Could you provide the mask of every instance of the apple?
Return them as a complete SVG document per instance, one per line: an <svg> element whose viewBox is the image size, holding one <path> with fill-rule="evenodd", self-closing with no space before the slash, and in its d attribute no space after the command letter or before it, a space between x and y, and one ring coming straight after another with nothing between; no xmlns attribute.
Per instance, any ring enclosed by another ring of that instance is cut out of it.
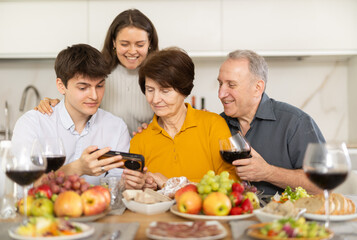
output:
<svg viewBox="0 0 357 240"><path fill-rule="evenodd" d="M107 209L110 205L111 201L111 195L109 189L100 185L97 185L93 187L92 188L97 190L103 193L104 197L105 197L106 203L107 204L106 207Z"/></svg>
<svg viewBox="0 0 357 240"><path fill-rule="evenodd" d="M54 211L57 217L62 217L66 216L71 217L79 217L82 215L83 211L83 206L81 196L77 193L73 191L65 191L61 193L60 193L56 199L54 205Z"/></svg>
<svg viewBox="0 0 357 240"><path fill-rule="evenodd" d="M202 207L202 200L200 196L197 192L192 191L188 191L183 193L181 193L183 194L179 197L177 205L178 206L178 210L183 213L194 214L198 214L200 211Z"/></svg>
<svg viewBox="0 0 357 240"><path fill-rule="evenodd" d="M102 192L94 188L91 188L82 193L81 197L83 206L84 215L89 216L98 214L104 211L107 207L106 198Z"/></svg>
<svg viewBox="0 0 357 240"><path fill-rule="evenodd" d="M31 215L34 216L53 216L54 210L54 205L52 201L50 199L46 198L38 198L33 201L31 205Z"/></svg>
<svg viewBox="0 0 357 240"><path fill-rule="evenodd" d="M212 192L207 196L203 202L203 212L207 215L223 216L228 215L232 207L230 198L225 194L220 192Z"/></svg>
<svg viewBox="0 0 357 240"><path fill-rule="evenodd" d="M197 186L193 184L189 184L185 186L176 191L175 195L175 199L177 203L179 198L184 192L191 191L196 192L196 193L198 192L197 187Z"/></svg>
<svg viewBox="0 0 357 240"><path fill-rule="evenodd" d="M26 204L27 202L27 211L26 211L28 216L30 215L31 211L31 207L32 203L35 199L34 196L29 196L25 199L27 199ZM17 206L20 213L20 214L24 215L24 202L23 198L19 200Z"/></svg>

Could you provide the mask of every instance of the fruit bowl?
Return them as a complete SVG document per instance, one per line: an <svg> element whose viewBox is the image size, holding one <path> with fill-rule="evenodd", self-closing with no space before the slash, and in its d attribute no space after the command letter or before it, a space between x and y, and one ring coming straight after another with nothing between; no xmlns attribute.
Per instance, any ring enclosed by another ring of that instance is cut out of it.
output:
<svg viewBox="0 0 357 240"><path fill-rule="evenodd" d="M169 210L172 205L174 204L175 200L169 201L161 202L150 204L140 203L132 200L128 201L123 198L122 200L125 206L130 210L134 212L135 212L148 215L163 213Z"/></svg>

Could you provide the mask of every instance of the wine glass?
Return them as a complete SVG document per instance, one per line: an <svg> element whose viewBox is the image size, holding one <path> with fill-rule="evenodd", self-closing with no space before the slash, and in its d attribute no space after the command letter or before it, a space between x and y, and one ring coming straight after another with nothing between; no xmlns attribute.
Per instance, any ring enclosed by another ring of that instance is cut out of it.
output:
<svg viewBox="0 0 357 240"><path fill-rule="evenodd" d="M303 164L303 168L305 173L311 182L312 182L324 191L325 203L325 214L326 218L325 225L326 229L329 225L330 217L329 200L330 192L345 181L351 169L351 164L350 159L347 148L345 143L310 143L307 148L305 154Z"/></svg>
<svg viewBox="0 0 357 240"><path fill-rule="evenodd" d="M220 151L220 153L223 159L228 163L232 164L232 162L238 159L250 158L251 157L250 153L251 149L251 147L247 140L245 138L239 130L236 134L227 138L219 139Z"/></svg>
<svg viewBox="0 0 357 240"><path fill-rule="evenodd" d="M7 176L13 181L23 187L24 218L24 222L26 225L27 221L27 187L31 185L35 181L40 178L45 171L47 166L46 158L42 157L42 152L41 145L38 141L34 141L33 144L21 146L21 147L12 148L12 154L7 156L4 160L6 161L5 166L5 171Z"/></svg>
<svg viewBox="0 0 357 240"><path fill-rule="evenodd" d="M45 172L47 173L58 170L64 164L66 157L66 156L63 143L60 137L50 137L49 138L45 138L41 139L40 140L42 144L42 150L43 148L42 154L47 160L47 167Z"/></svg>
<svg viewBox="0 0 357 240"><path fill-rule="evenodd" d="M240 130L234 135L232 136L227 138L219 139L220 150L220 154L224 161L230 164L234 161L238 159L243 159L252 157L250 154L251 150L251 146L250 145L246 139L242 134ZM251 189L251 191L255 192L257 191L255 187L251 185L250 181L246 181L246 183L244 183L248 189Z"/></svg>

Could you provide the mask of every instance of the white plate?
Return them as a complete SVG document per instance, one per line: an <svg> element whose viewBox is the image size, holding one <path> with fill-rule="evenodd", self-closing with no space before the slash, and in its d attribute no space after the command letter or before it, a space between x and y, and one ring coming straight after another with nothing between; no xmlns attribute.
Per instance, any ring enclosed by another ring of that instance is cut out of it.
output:
<svg viewBox="0 0 357 240"><path fill-rule="evenodd" d="M133 201L134 200L128 201L123 198L124 199L122 199L125 206L131 211L143 214L149 215L161 213L168 211L170 207L174 204L175 200L162 202L150 204L146 204Z"/></svg>
<svg viewBox="0 0 357 240"><path fill-rule="evenodd" d="M177 205L175 205L171 207L170 210L173 214L186 218L196 220L212 220L225 221L236 220L245 219L250 217L254 215L254 213L248 214L237 215L219 216L202 215L198 214L192 214L182 213L177 210Z"/></svg>
<svg viewBox="0 0 357 240"><path fill-rule="evenodd" d="M183 239L187 240L196 240L194 239L203 240L210 240L221 239L225 237L226 237L227 233L226 229L218 222L216 221L206 221L206 225L216 225L221 231L221 233L217 235L214 236L200 237L191 238L189 237ZM184 238L169 237L165 237L157 235L151 234L150 235L149 228L149 227L153 227L157 225L157 222L151 222L149 226L146 230L146 236L151 239L162 240L181 240ZM192 222L172 222L169 224L185 224L190 226L194 223Z"/></svg>
<svg viewBox="0 0 357 240"><path fill-rule="evenodd" d="M107 215L111 210L112 209L108 209L103 212L99 214L95 215L87 216L83 216L75 218L68 218L68 220L72 222L72 221L75 222L92 222Z"/></svg>
<svg viewBox="0 0 357 240"><path fill-rule="evenodd" d="M81 228L83 232L77 234L65 236L44 237L39 237L23 236L16 233L16 230L18 226L16 227L14 227L8 230L9 236L14 239L25 240L65 240L78 239L82 238L87 237L93 234L95 230L94 228L86 224L81 223L77 222L71 222L72 224Z"/></svg>
<svg viewBox="0 0 357 240"><path fill-rule="evenodd" d="M343 215L330 215L330 221L346 221L350 220L355 219L357 218L357 213L353 214ZM326 216L321 214L316 214L304 213L304 217L313 220L320 221L324 221L326 220Z"/></svg>

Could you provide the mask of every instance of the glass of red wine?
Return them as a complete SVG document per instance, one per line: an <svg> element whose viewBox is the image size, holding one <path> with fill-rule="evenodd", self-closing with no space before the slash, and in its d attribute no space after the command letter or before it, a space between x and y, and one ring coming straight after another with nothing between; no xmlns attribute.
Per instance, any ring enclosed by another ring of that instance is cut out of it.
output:
<svg viewBox="0 0 357 240"><path fill-rule="evenodd" d="M236 134L227 138L219 139L220 149L220 153L223 159L228 163L232 164L232 162L238 159L250 158L251 157L250 153L251 149L251 147L247 140L245 138L239 130Z"/></svg>
<svg viewBox="0 0 357 240"><path fill-rule="evenodd" d="M311 182L313 182L315 185L324 190L325 206L325 214L326 218L325 225L326 229L329 225L330 217L329 198L330 192L345 181L351 169L351 164L350 159L347 148L345 143L310 143L307 148L305 154L303 164L303 168L305 173Z"/></svg>
<svg viewBox="0 0 357 240"><path fill-rule="evenodd" d="M13 147L12 154L5 158L5 171L7 176L13 181L23 187L24 218L24 223L27 223L27 187L40 178L45 171L47 166L47 160L42 155L42 151L41 144L35 140L33 144L19 147L18 145L15 152Z"/></svg>
<svg viewBox="0 0 357 240"><path fill-rule="evenodd" d="M47 164L46 173L50 173L49 172L58 170L64 164L66 157L66 156L63 143L60 137L50 137L48 138L39 139L42 145L43 153L42 151L43 156L47 158Z"/></svg>

